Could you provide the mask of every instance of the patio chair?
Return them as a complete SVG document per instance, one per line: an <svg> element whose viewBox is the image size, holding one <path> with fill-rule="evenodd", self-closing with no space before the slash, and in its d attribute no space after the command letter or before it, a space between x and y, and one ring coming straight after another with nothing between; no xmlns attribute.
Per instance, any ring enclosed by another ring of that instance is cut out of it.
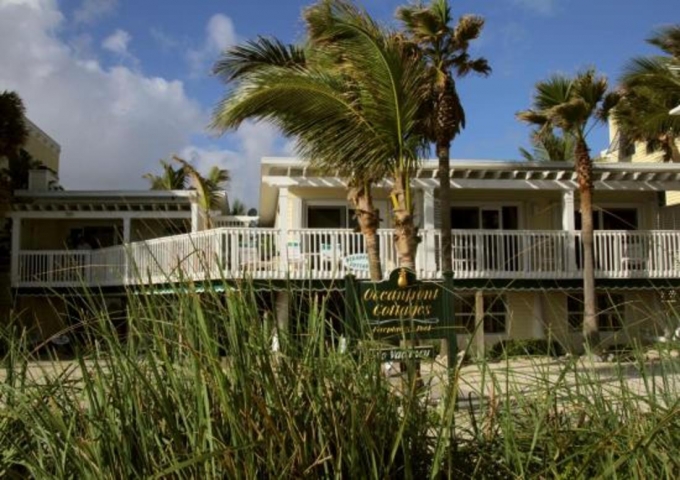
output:
<svg viewBox="0 0 680 480"><path fill-rule="evenodd" d="M625 243L623 256L621 259L621 267L626 271L632 271L641 272L646 270L648 266L648 255L643 244L637 241L628 239Z"/></svg>
<svg viewBox="0 0 680 480"><path fill-rule="evenodd" d="M301 269L305 267L306 263L306 258L302 251L301 245L300 241L296 240L292 240L287 242L286 246L288 266L290 267L294 267L294 269Z"/></svg>

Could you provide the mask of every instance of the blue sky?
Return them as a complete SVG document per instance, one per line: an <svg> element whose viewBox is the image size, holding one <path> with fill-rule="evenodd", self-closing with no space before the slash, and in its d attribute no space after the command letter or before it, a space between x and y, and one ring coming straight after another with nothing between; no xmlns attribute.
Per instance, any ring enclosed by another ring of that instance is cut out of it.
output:
<svg viewBox="0 0 680 480"><path fill-rule="evenodd" d="M311 2L291 0L172 0L0 0L0 44L17 47L0 51L0 90L15 89L24 97L30 117L62 144L61 178L67 188L145 188L141 174L158 169L158 160L179 153L205 169L215 162L233 171L232 196L242 197L251 207L257 204L258 166L260 156L291 154L291 144L266 125L246 125L241 131L218 138L204 133L210 112L225 89L208 71L222 48L260 34L276 36L285 41L301 40L304 31L299 12ZM490 78L465 78L458 85L467 112L468 126L453 145L452 157L462 159L517 159L519 146L527 146L528 128L514 120L514 113L529 106L534 83L556 72L571 73L592 65L614 82L629 57L655 51L643 42L653 28L678 21L677 0L622 1L618 0L488 0L484 1L452 1L454 15L476 13L486 17L485 32L473 48L473 54L487 57L494 70ZM360 3L384 23L393 23L393 13L403 1L367 0ZM595 153L607 147L605 128L593 132L590 142Z"/></svg>

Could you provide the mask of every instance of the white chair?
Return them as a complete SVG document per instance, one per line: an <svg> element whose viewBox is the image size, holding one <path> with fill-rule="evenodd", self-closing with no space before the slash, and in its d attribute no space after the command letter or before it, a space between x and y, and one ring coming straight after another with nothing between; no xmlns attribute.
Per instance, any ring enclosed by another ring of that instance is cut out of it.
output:
<svg viewBox="0 0 680 480"><path fill-rule="evenodd" d="M297 269L303 268L306 262L306 258L302 252L301 243L297 240L292 240L287 242L286 246L287 254L287 259L289 266L295 267Z"/></svg>
<svg viewBox="0 0 680 480"><path fill-rule="evenodd" d="M641 272L647 270L648 264L648 256L642 243L635 241L629 241L624 244L624 252L621 261L621 267L626 271L632 271Z"/></svg>
<svg viewBox="0 0 680 480"><path fill-rule="evenodd" d="M344 255L343 250L340 244L336 242L331 243L321 243L320 246L319 255L320 263L326 265L330 264L331 268L334 270L341 266Z"/></svg>

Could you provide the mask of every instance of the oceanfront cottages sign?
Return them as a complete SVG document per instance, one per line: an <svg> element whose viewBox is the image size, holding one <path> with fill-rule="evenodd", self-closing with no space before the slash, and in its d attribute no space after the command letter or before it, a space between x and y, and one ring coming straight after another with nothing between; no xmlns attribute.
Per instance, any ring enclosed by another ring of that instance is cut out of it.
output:
<svg viewBox="0 0 680 480"><path fill-rule="evenodd" d="M417 281L414 272L400 268L392 271L388 279L381 282L357 281L351 277L347 277L348 324L354 326L359 336L383 340L387 343L398 344L401 340L448 339L448 362L450 367L455 364L456 344L453 316L453 298L450 278L440 281ZM400 349L390 348L380 352L381 358L392 360L419 359L433 357L432 348Z"/></svg>

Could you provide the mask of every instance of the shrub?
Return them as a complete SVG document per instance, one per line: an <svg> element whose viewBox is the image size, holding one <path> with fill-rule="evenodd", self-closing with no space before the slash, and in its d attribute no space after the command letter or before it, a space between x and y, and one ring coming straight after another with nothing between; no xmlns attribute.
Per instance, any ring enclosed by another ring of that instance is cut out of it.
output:
<svg viewBox="0 0 680 480"><path fill-rule="evenodd" d="M564 355L564 350L560 344L554 340L540 339L510 339L500 341L494 345L489 351L487 356L491 360L499 360L505 358L520 356L550 356L555 357Z"/></svg>

